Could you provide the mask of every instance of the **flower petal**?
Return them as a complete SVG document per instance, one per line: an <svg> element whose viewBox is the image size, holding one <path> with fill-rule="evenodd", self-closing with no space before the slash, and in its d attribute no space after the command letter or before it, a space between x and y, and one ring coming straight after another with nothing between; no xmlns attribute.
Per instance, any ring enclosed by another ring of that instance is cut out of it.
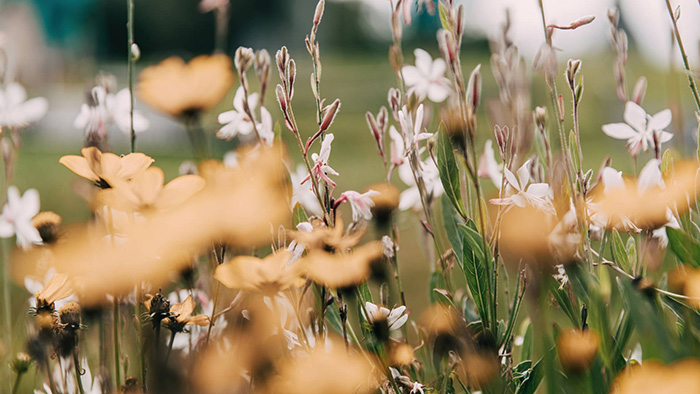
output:
<svg viewBox="0 0 700 394"><path fill-rule="evenodd" d="M613 138L618 139L628 139L632 138L637 137L639 133L627 124L623 123L614 123L602 126L602 129L605 134Z"/></svg>

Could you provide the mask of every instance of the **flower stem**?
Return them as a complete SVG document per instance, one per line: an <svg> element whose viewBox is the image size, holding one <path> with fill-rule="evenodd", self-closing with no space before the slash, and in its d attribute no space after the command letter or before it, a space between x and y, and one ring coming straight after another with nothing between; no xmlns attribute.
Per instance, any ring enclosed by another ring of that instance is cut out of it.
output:
<svg viewBox="0 0 700 394"><path fill-rule="evenodd" d="M76 381L79 391L80 394L84 394L84 389L82 384L81 375L81 369L80 365L78 352L77 348L76 348L73 353L73 361Z"/></svg>
<svg viewBox="0 0 700 394"><path fill-rule="evenodd" d="M12 394L16 394L18 391L20 385L21 379L24 373L23 371L17 371L16 376L16 378L14 382L12 390Z"/></svg>
<svg viewBox="0 0 700 394"><path fill-rule="evenodd" d="M128 86L130 97L130 107L129 111L130 119L130 151L135 153L135 143L136 137L134 127L134 105L133 82L133 77L134 59L132 51L132 47L134 43L133 24L134 0L127 0L127 13L128 17L127 26L128 44L127 42L128 72Z"/></svg>
<svg viewBox="0 0 700 394"><path fill-rule="evenodd" d="M700 111L700 95L690 67L689 61L682 41L678 27L676 18L674 16L672 8L669 0L666 0L666 4L668 13L671 18L674 29L674 32L682 58L684 66L687 76L689 82L689 86L693 96L695 103L696 107L696 111Z"/></svg>
<svg viewBox="0 0 700 394"><path fill-rule="evenodd" d="M118 298L115 296L114 300L113 309L113 333L114 355L115 379L115 385L118 393L119 392L121 383L120 358L119 335L119 328L120 320L119 315L120 311Z"/></svg>
<svg viewBox="0 0 700 394"><path fill-rule="evenodd" d="M3 309L3 319L6 335L7 347L11 350L12 342L12 331L11 308L11 291L9 277L9 239L5 237L2 241L2 285L3 289L2 294L4 302Z"/></svg>
<svg viewBox="0 0 700 394"><path fill-rule="evenodd" d="M171 353L174 342L175 335L178 333L172 329L168 347L168 348L165 359L165 365L167 365L169 357Z"/></svg>

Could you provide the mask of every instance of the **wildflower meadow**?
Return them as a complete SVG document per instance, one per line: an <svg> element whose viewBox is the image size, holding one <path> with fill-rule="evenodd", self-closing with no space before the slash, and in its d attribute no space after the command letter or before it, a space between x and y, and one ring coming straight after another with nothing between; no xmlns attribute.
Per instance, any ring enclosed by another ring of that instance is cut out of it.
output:
<svg viewBox="0 0 700 394"><path fill-rule="evenodd" d="M104 70L87 73L79 51L64 58L84 88L82 104L69 101L64 90L26 84L29 63L41 66L43 76L58 65L16 55L20 40L3 30L25 26L20 17L1 17L19 2L0 3L0 8L0 102L1 212L0 393L298 393L473 394L592 393L700 393L700 93L695 62L699 37L686 32L700 21L700 2L667 0L636 0L633 8L652 7L669 43L667 50L652 46L654 61L668 61L668 67L645 66L641 49L652 39L628 38L628 30L646 29L636 13L621 2L595 2L595 14L577 12L576 1L515 1L535 18L480 0L366 0L357 17L387 34L364 48L373 55L352 55L350 38L361 42L368 32L328 39L357 3L322 0L289 2L303 21L303 33L274 34L284 46L252 47L237 33L249 18L253 39L264 32L254 11L278 22L285 4L272 1L264 11L242 1L200 0L192 12L206 18L207 33L197 36L213 49L196 53L165 49L155 53L143 26L160 19L143 0L121 0L118 57ZM483 17L499 20L481 44L471 35ZM566 46L597 43L604 43L591 62ZM165 21L183 13L178 2L156 1ZM44 139L42 129L68 127L72 136ZM482 3L492 7L482 18L475 15ZM605 32L599 39L584 35L595 28Z"/></svg>

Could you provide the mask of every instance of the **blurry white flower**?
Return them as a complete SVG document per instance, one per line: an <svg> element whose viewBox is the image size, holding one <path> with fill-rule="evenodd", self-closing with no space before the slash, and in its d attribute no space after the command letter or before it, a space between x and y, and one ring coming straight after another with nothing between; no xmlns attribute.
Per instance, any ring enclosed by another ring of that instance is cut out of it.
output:
<svg viewBox="0 0 700 394"><path fill-rule="evenodd" d="M12 128L21 128L39 120L45 115L48 109L48 101L42 97L38 97L27 100L27 94L24 88L18 83L14 82L10 82L2 89L0 89L0 126Z"/></svg>
<svg viewBox="0 0 700 394"><path fill-rule="evenodd" d="M129 135L131 128L131 96L128 88L126 88L119 91L116 95L108 94L106 98L106 106L111 119L124 134ZM133 113L133 127L135 133L140 133L146 131L150 126L150 122L140 111L134 110Z"/></svg>
<svg viewBox="0 0 700 394"><path fill-rule="evenodd" d="M407 161L399 167L399 177L409 188L405 190L401 193L399 205L399 210L405 210L409 209L420 210L422 206L421 196L409 163ZM442 184L439 177L439 173L437 167L432 159L428 158L425 162L423 162L419 171L425 187L426 194L435 198L440 196L444 191Z"/></svg>
<svg viewBox="0 0 700 394"><path fill-rule="evenodd" d="M485 144L484 150L480 158L478 170L478 176L484 178L489 178L498 189L501 189L502 179L502 174L503 164L496 161L495 154L492 144L492 140L487 140Z"/></svg>
<svg viewBox="0 0 700 394"><path fill-rule="evenodd" d="M319 179L322 180L332 187L336 186L335 182L330 179L328 174L337 176L340 174L328 165L331 151L331 145L334 139L334 134L327 134L322 142L319 154L312 154L312 159L314 163L312 170L312 174ZM307 176L302 182L303 185L310 177Z"/></svg>
<svg viewBox="0 0 700 394"><path fill-rule="evenodd" d="M392 260L395 256L395 251L394 253L395 245L390 237L386 235L384 235L381 240L383 253L386 258Z"/></svg>
<svg viewBox="0 0 700 394"><path fill-rule="evenodd" d="M35 189L28 189L22 197L16 186L9 186L8 191L7 202L3 209L0 219L0 238L8 238L16 235L17 244L23 248L27 248L33 244L41 244L42 240L38 231L32 223L32 218L39 212L40 204L38 191Z"/></svg>
<svg viewBox="0 0 700 394"><path fill-rule="evenodd" d="M305 182L309 174L304 165L300 164L297 167L295 172L290 172L290 176L293 189L293 193L291 201L291 207L293 208L297 203L301 205L308 214L319 216L323 215L322 209L312 189L312 185Z"/></svg>
<svg viewBox="0 0 700 394"><path fill-rule="evenodd" d="M419 393L421 394L425 394L424 387L425 389L425 385L422 384L416 381L417 382L413 382L413 384L410 394L415 394Z"/></svg>
<svg viewBox="0 0 700 394"><path fill-rule="evenodd" d="M370 323L374 323L376 321L386 320L390 331L394 331L400 329L406 322L409 316L405 314L406 308L405 306L400 306L390 310L383 306L379 306L370 302L365 302L365 310L362 310L363 317Z"/></svg>
<svg viewBox="0 0 700 394"><path fill-rule="evenodd" d="M649 147L654 147L654 142L655 134L659 145L668 141L674 136L670 133L663 130L670 125L672 118L672 112L668 109L664 110L652 116L648 115L643 108L630 100L626 105L623 117L626 123L615 123L602 126L602 129L605 134L613 138L627 140L627 148L630 154L636 157L640 151L648 151Z"/></svg>
<svg viewBox="0 0 700 394"><path fill-rule="evenodd" d="M422 132L422 127L424 115L424 108L422 103L417 109L415 114L415 118L412 117L406 106L398 111L399 121L402 133L405 143L405 148L409 150L415 147L419 141L425 140L431 137L431 133Z"/></svg>
<svg viewBox="0 0 700 394"><path fill-rule="evenodd" d="M446 68L446 63L441 57L433 60L429 53L422 49L418 48L414 50L415 58L415 66L409 65L403 67L402 72L403 77L408 89L408 94L415 93L420 100L427 98L434 102L439 103L444 101L450 95L450 88L449 81L444 75Z"/></svg>
<svg viewBox="0 0 700 394"><path fill-rule="evenodd" d="M250 135L254 130L253 120L246 114L244 103L244 92L243 87L239 87L233 99L233 105L234 109L219 114L218 118L218 122L224 126L216 132L217 138L230 140L237 135ZM255 126L261 138L266 145L271 145L274 138L274 135L271 115L265 107L260 107L260 122L255 121ZM248 107L253 114L258 104L258 93L253 93L248 96Z"/></svg>
<svg viewBox="0 0 700 394"><path fill-rule="evenodd" d="M379 192L372 190L362 193L350 190L342 193L336 202L336 204L346 201L350 203L354 222L358 222L360 219L371 220L372 217L371 208L375 205L372 196L379 195Z"/></svg>
<svg viewBox="0 0 700 394"><path fill-rule="evenodd" d="M111 93L103 86L99 85L92 89L87 103L82 104L80 111L74 122L74 127L82 129L87 133L99 131L105 131L112 123L116 124L120 131L126 135L130 135L131 125L131 97L128 89L123 89L116 94ZM134 122L134 133L140 133L146 131L150 126L150 122L139 110L133 110Z"/></svg>
<svg viewBox="0 0 700 394"><path fill-rule="evenodd" d="M223 11L227 8L229 4L229 0L201 0L199 4L199 8L200 12L205 13L210 12L215 10L219 12Z"/></svg>
<svg viewBox="0 0 700 394"><path fill-rule="evenodd" d="M490 199L490 202L496 205L515 205L521 207L532 206L552 214L555 213L553 205L551 201L552 195L552 191L548 184L544 183L537 183L529 184L530 180L530 161L526 161L517 171L517 178L509 169L505 168L504 173L507 183L507 187L506 191L507 197Z"/></svg>

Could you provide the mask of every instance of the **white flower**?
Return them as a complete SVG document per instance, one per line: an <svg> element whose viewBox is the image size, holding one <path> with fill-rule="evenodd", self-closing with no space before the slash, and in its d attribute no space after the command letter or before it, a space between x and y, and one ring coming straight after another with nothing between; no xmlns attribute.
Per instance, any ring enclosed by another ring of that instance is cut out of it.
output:
<svg viewBox="0 0 700 394"><path fill-rule="evenodd" d="M495 154L492 144L492 140L487 140L485 144L484 150L480 158L478 170L478 176L484 178L489 178L498 189L501 189L502 179L502 174L503 164L496 161Z"/></svg>
<svg viewBox="0 0 700 394"><path fill-rule="evenodd" d="M38 97L27 100L27 94L24 88L18 83L14 82L7 83L4 89L0 89L0 126L12 128L21 128L39 120L45 115L48 109L48 101L42 97Z"/></svg>
<svg viewBox="0 0 700 394"><path fill-rule="evenodd" d="M410 394L415 394L419 393L421 394L425 394L424 387L425 389L425 385L422 384L416 381L417 382L413 382L413 384Z"/></svg>
<svg viewBox="0 0 700 394"><path fill-rule="evenodd" d="M328 165L331 151L331 145L334 139L334 134L327 134L322 142L319 154L312 154L312 159L314 163L312 170L312 175L316 177L317 179L322 180L332 187L336 186L335 182L329 178L328 174L337 176L340 174ZM308 175L301 183L305 183L309 178Z"/></svg>
<svg viewBox="0 0 700 394"><path fill-rule="evenodd" d="M250 118L245 111L244 100L245 93L243 87L239 87L233 99L233 110L227 111L218 115L218 122L224 126L216 132L217 138L230 140L237 135L250 135L254 130L254 126L253 121L255 121L255 127L263 142L267 145L271 145L273 141L274 137L272 118L268 110L264 107L260 107L260 121L255 120ZM248 96L248 108L254 115L258 102L258 93L253 93Z"/></svg>
<svg viewBox="0 0 700 394"><path fill-rule="evenodd" d="M400 306L390 310L383 306L379 306L370 302L365 302L365 310L362 311L363 316L370 324L379 321L386 320L390 331L394 331L400 329L406 322L408 318L408 314L405 314L406 308L405 306Z"/></svg>
<svg viewBox="0 0 700 394"><path fill-rule="evenodd" d="M116 95L112 94L108 94L106 98L106 107L111 119L124 134L129 135L131 128L131 97L128 87L119 91ZM135 133L141 133L147 130L150 126L150 122L140 111L134 110L133 113L133 127Z"/></svg>
<svg viewBox="0 0 700 394"><path fill-rule="evenodd" d="M427 98L434 102L439 103L444 101L450 95L450 88L449 81L444 75L446 68L446 63L441 57L433 60L429 53L419 48L414 50L415 58L415 66L408 65L403 67L402 74L405 82L408 87L408 94L415 93L420 100Z"/></svg>
<svg viewBox="0 0 700 394"><path fill-rule="evenodd" d="M399 177L409 188L405 190L401 193L399 204L399 209L404 210L410 209L420 210L422 206L421 196L409 163L407 161L399 167ZM444 191L442 184L439 177L439 172L433 160L430 158L423 162L419 171L425 187L426 194L435 198L440 196Z"/></svg>
<svg viewBox="0 0 700 394"><path fill-rule="evenodd" d="M417 146L417 143L423 140L429 139L432 135L431 133L422 132L422 127L424 115L424 108L422 104L416 109L415 118L413 118L405 105L398 113L399 121L402 133L405 143L405 148L410 150Z"/></svg>
<svg viewBox="0 0 700 394"><path fill-rule="evenodd" d="M38 191L34 189L28 189L22 197L16 186L10 186L8 189L8 199L0 217L0 238L8 238L16 235L18 245L25 249L34 244L41 244L42 240L38 231L32 224L32 219L39 211L40 204Z"/></svg>
<svg viewBox="0 0 700 394"><path fill-rule="evenodd" d="M303 244L299 244L295 239L287 246L287 251L292 252L292 256L287 264L287 266L291 265L292 263L300 258L305 250L305 246ZM313 228L312 224L308 222L302 222L298 223L296 227L298 231L307 232L312 232Z"/></svg>
<svg viewBox="0 0 700 394"><path fill-rule="evenodd" d="M379 195L378 191L370 190L362 194L352 190L342 193L336 203L337 204L343 201L347 201L350 203L354 222L358 222L360 219L371 220L372 217L371 208L375 205L372 196Z"/></svg>
<svg viewBox="0 0 700 394"><path fill-rule="evenodd" d="M672 118L672 112L668 109L664 110L652 116L648 115L643 108L630 100L626 105L623 117L626 123L616 123L604 125L602 129L605 134L613 138L627 140L627 149L632 156L637 156L641 150L645 152L651 147L653 147L655 135L659 145L668 141L674 136L670 133L663 130L670 125Z"/></svg>
<svg viewBox="0 0 700 394"><path fill-rule="evenodd" d="M293 209L297 203L301 205L308 214L319 216L323 215L322 209L312 189L312 185L305 182L309 174L304 165L300 164L297 167L295 172L290 172L290 176L293 189L293 193L291 201L291 208Z"/></svg>
<svg viewBox="0 0 700 394"><path fill-rule="evenodd" d="M112 124L116 124L120 131L128 136L131 129L131 97L128 88L123 89L116 94L111 93L102 85L93 87L91 91L90 103L83 103L79 113L74 121L74 127L82 129L87 133L101 131L105 131ZM151 126L149 121L139 110L133 110L133 118L134 133L141 133L147 130Z"/></svg>
<svg viewBox="0 0 700 394"><path fill-rule="evenodd" d="M553 205L551 201L552 197L552 191L548 184L544 183L537 183L529 184L530 180L529 159L517 171L517 178L509 169L505 168L504 173L507 183L506 193L508 197L491 199L490 202L497 205L515 205L521 207L532 206L552 214L555 213Z"/></svg>

